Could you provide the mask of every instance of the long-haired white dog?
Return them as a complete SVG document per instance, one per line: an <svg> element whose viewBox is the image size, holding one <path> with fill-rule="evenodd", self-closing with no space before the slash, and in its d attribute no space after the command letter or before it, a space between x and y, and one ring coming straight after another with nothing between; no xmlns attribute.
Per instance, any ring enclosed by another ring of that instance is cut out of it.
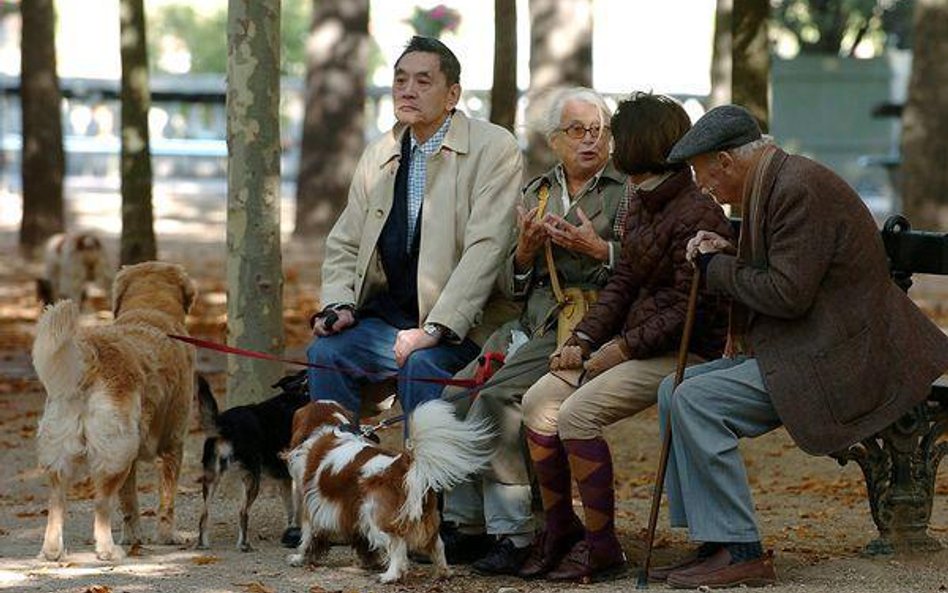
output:
<svg viewBox="0 0 948 593"><path fill-rule="evenodd" d="M328 548L331 541L342 538L351 543L366 566L374 565L378 551L387 558L387 570L379 576L382 582L398 582L407 572L409 550L423 552L432 558L438 577L450 575L440 536L436 492L453 487L486 465L491 455L493 435L486 423L457 420L452 404L436 400L418 406L410 418L410 451L398 452L387 450L361 436L341 429L347 422L345 411L339 404L329 401L312 402L296 412L292 444L300 443L285 455L290 474L303 496L302 540L296 554L289 556L290 564L314 563Z"/></svg>
<svg viewBox="0 0 948 593"><path fill-rule="evenodd" d="M38 291L40 299L46 304L51 304L63 299L70 299L79 304L84 300L86 284L93 283L100 285L102 289L108 292L113 276L108 257L101 241L97 235L88 231L55 234L47 241L44 251L45 277L38 280Z"/></svg>
<svg viewBox="0 0 948 593"><path fill-rule="evenodd" d="M95 492L94 550L100 560L118 560L125 554L114 543L111 530L112 500L118 491L123 517L123 543L141 543L136 480L136 461L156 459L159 463L158 543L176 543L173 531L174 502L193 395L195 355L191 347L168 338L167 333L186 334L184 321L197 291L181 266L151 261L123 268L116 278L113 294L114 323L107 326L79 327L79 307L69 299L47 308L39 321L32 353L35 369L47 392L46 406L36 434L40 467L46 470L50 483L48 516L41 558L58 561L65 553L63 534L66 489L71 479L85 469L91 476Z"/></svg>

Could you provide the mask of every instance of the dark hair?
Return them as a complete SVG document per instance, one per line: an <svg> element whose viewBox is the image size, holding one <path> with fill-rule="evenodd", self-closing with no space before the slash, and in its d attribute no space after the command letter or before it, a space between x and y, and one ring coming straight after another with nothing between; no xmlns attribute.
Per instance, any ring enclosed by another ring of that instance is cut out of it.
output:
<svg viewBox="0 0 948 593"><path fill-rule="evenodd" d="M440 69L445 76L447 80L448 85L458 84L460 79L461 67L457 58L453 52L443 43L438 39L416 35L412 37L399 57L396 61L395 68L397 69L399 63L406 54L413 52L422 52L435 54L439 57Z"/></svg>
<svg viewBox="0 0 948 593"><path fill-rule="evenodd" d="M633 92L627 100L620 101L611 119L611 126L614 143L613 160L617 169L627 174L653 173L658 174L668 171L682 169L687 163L668 164L666 158L673 146L691 127L690 118L680 104L670 97L641 92Z"/></svg>

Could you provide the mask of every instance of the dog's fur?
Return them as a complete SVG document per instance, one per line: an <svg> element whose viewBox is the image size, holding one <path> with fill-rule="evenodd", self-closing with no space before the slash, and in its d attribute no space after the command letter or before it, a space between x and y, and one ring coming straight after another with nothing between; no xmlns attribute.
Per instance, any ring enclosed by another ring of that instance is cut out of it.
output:
<svg viewBox="0 0 948 593"><path fill-rule="evenodd" d="M108 293L111 283L112 270L101 241L93 232L77 232L55 234L47 241L44 250L45 277L37 280L38 297L47 305L63 299L69 299L81 305L85 297L85 288L88 283L95 283Z"/></svg>
<svg viewBox="0 0 948 593"><path fill-rule="evenodd" d="M203 508L199 523L198 548L209 548L208 526L209 504L223 475L231 469L239 472L244 487L243 498L239 514L239 525L237 548L242 551L251 551L247 530L249 511L258 494L262 475L266 475L278 481L282 492L288 527L283 537L284 543L294 547L298 544L299 518L299 498L295 494L285 463L278 455L289 446L294 412L309 402L309 397L305 385L305 371L283 378L273 386L282 390L278 395L259 403L233 407L219 414L216 401L206 380L199 376L198 400L201 424L206 436L203 448L202 466L204 470L202 480Z"/></svg>
<svg viewBox="0 0 948 593"><path fill-rule="evenodd" d="M109 326L80 327L78 305L69 299L47 308L39 321L32 353L35 369L47 392L45 409L36 434L40 466L46 470L50 483L48 518L41 558L59 561L65 554L62 531L65 509L65 495L69 480L85 468L91 476L95 491L95 514L94 531L96 556L102 560L119 560L124 554L122 548L114 544L111 531L112 499L118 491L124 518L122 544L141 543L136 478L136 461L157 459L160 475L157 543L177 543L173 528L175 496L194 390L195 354L191 347L167 337L167 333L186 334L185 318L197 291L181 266L166 263L148 262L123 268L117 275L113 292L114 322Z"/></svg>
<svg viewBox="0 0 948 593"><path fill-rule="evenodd" d="M294 420L293 442L299 444L286 454L289 471L303 498L302 540L298 549L289 559L294 566L315 562L327 549L331 540L340 537L352 543L365 567L376 564L378 551L387 558L387 570L379 576L382 582L398 582L407 572L409 550L427 553L433 560L438 576L447 577L449 573L439 532L440 517L437 507L436 492L456 485L485 466L490 456L493 434L485 423L457 420L452 404L437 400L420 405L412 414L410 426L411 450L401 453L386 450L365 438L344 429L348 422L345 410L336 402L316 401L299 410Z"/></svg>

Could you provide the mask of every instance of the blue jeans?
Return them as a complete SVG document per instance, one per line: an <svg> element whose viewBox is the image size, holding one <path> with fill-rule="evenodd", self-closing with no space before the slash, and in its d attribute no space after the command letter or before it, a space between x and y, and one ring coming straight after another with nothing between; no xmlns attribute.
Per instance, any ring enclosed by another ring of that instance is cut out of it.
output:
<svg viewBox="0 0 948 593"><path fill-rule="evenodd" d="M349 410L353 419L358 422L361 398L361 388L364 384L379 382L396 374L398 399L405 414L409 414L421 403L439 398L444 386L436 383L416 382L412 378L450 378L479 354L479 347L467 338L459 344L442 343L434 347L413 352L401 369L396 365L393 350L398 329L377 318L371 317L359 320L358 324L334 335L315 339L307 349L308 362L332 368L310 368L308 372L308 387L311 400L323 399L334 400Z"/></svg>

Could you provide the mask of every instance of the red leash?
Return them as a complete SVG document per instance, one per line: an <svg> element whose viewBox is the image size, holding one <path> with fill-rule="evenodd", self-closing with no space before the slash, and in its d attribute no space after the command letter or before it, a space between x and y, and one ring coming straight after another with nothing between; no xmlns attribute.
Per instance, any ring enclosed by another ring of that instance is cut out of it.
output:
<svg viewBox="0 0 948 593"><path fill-rule="evenodd" d="M229 346L211 341L181 335L167 334L170 338L190 344L196 347L253 358L315 368L362 377L378 377L381 373L372 373L323 365L295 359L285 358L261 352ZM477 377L470 379L437 378L433 377L416 377L408 380L414 382L429 383L467 388L477 388L484 382ZM391 378L397 378L397 372L383 375L375 380L379 381Z"/></svg>

